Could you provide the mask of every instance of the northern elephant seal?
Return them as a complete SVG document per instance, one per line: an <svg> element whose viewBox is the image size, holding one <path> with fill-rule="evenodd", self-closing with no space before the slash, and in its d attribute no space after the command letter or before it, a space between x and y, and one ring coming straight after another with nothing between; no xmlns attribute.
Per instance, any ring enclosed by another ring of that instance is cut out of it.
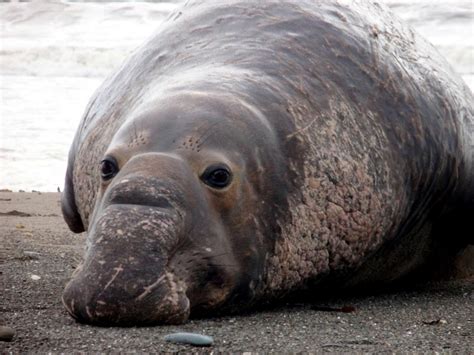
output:
<svg viewBox="0 0 474 355"><path fill-rule="evenodd" d="M163 24L158 32L103 84L90 102L72 145L62 204L65 218L73 232L88 231L86 257L65 289L63 301L70 314L81 321L99 324L148 324L185 322L190 315L238 309L299 290L391 282L454 255L474 240L471 233L462 233L474 208L473 97L468 88L431 46L379 5L363 1L262 1L188 2Z"/></svg>

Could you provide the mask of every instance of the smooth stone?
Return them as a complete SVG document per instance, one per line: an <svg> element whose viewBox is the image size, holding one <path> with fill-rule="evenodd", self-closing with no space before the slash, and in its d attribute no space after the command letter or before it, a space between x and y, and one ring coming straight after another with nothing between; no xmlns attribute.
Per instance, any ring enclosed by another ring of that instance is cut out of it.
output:
<svg viewBox="0 0 474 355"><path fill-rule="evenodd" d="M169 342L173 343L188 344L196 346L211 346L213 343L213 339L212 337L199 334L195 333L180 332L174 333L166 335L164 339Z"/></svg>
<svg viewBox="0 0 474 355"><path fill-rule="evenodd" d="M12 328L5 326L0 326L0 341L10 341L13 339L15 332Z"/></svg>

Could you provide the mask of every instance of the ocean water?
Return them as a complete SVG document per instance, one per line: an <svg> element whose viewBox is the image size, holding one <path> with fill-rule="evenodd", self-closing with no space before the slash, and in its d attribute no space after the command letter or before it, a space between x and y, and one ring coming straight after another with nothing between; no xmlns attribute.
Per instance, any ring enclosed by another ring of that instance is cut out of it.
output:
<svg viewBox="0 0 474 355"><path fill-rule="evenodd" d="M131 51L148 37L181 1L151 2L127 1L114 2L100 1L33 1L29 2L0 2L0 189L52 191L62 188L69 146L88 100L94 91L113 68L118 66ZM474 91L474 6L472 0L412 0L378 0L387 5L421 34L435 45Z"/></svg>

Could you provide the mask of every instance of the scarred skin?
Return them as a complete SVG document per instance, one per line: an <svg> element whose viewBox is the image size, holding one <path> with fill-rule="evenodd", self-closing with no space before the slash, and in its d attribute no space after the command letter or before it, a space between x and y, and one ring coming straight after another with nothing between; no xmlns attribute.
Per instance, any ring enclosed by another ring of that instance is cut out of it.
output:
<svg viewBox="0 0 474 355"><path fill-rule="evenodd" d="M90 102L71 148L62 205L65 219L73 231L89 233L85 258L64 291L63 302L71 315L81 321L98 324L133 325L185 322L189 316L238 310L301 290L319 290L394 282L437 265L441 269L474 239L462 229L472 226L469 216L474 210L474 101L471 92L436 51L384 8L364 1L298 1L261 1L189 2L170 16L155 35L137 51L101 87ZM215 166L226 166L232 179L225 187L209 186L205 173ZM118 173L109 179L101 178L102 160L114 158L117 163Z"/></svg>

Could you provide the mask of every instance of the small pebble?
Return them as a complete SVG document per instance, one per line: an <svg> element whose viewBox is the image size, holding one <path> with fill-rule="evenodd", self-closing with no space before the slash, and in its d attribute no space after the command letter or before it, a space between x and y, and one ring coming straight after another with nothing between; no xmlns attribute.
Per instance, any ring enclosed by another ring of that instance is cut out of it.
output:
<svg viewBox="0 0 474 355"><path fill-rule="evenodd" d="M31 275L31 279L35 281L39 280L42 278L40 276L36 275L32 274L34 275Z"/></svg>
<svg viewBox="0 0 474 355"><path fill-rule="evenodd" d="M447 321L444 319L435 319L437 320L429 321L423 321L423 324L428 325L432 325L447 324Z"/></svg>
<svg viewBox="0 0 474 355"><path fill-rule="evenodd" d="M39 259L40 253L32 251L23 251L23 254L30 259L36 260Z"/></svg>
<svg viewBox="0 0 474 355"><path fill-rule="evenodd" d="M15 332L12 328L5 326L0 326L0 341L10 341L13 339Z"/></svg>
<svg viewBox="0 0 474 355"><path fill-rule="evenodd" d="M213 343L213 339L212 337L194 333L178 332L180 333L174 333L166 335L164 339L169 342L174 343L188 344L195 346L211 346Z"/></svg>

